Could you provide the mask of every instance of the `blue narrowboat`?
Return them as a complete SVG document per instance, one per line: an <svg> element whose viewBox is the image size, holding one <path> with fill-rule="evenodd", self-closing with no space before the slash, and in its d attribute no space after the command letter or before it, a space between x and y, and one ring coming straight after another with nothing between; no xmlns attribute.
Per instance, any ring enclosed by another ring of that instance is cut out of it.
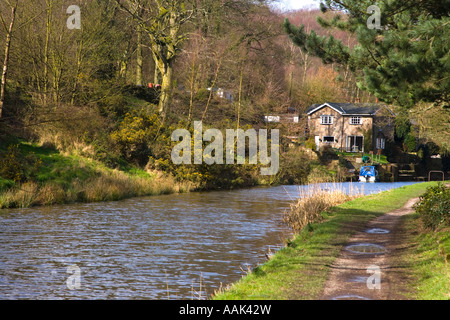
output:
<svg viewBox="0 0 450 320"><path fill-rule="evenodd" d="M379 176L378 172L375 167L376 166L365 166L361 168L359 179L360 182L378 182L379 180Z"/></svg>

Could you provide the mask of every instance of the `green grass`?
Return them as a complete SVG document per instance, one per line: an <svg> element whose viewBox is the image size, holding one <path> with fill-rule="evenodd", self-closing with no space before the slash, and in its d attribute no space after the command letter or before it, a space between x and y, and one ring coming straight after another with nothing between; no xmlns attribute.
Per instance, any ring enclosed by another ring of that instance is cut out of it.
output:
<svg viewBox="0 0 450 320"><path fill-rule="evenodd" d="M425 193L426 187L436 183L432 182L412 185L356 199L333 208L324 214L325 222L312 225L301 232L288 242L286 247L277 252L271 259L256 268L250 273L213 297L218 300L255 300L259 299L274 300L313 300L319 298L329 274L330 267L337 257L342 247L353 234L361 229L371 220L390 211L400 208L411 198L418 197Z"/></svg>
<svg viewBox="0 0 450 320"><path fill-rule="evenodd" d="M0 193L3 190L13 187L15 185L14 181L5 179L4 180L1 176L0 179Z"/></svg>
<svg viewBox="0 0 450 320"><path fill-rule="evenodd" d="M150 174L143 170L129 166L116 170L106 167L103 163L74 154L62 154L58 151L23 141L18 143L21 156L39 160L40 164L36 166L32 173L28 172L27 181L20 183L0 178L0 208L28 207L38 205L47 205L82 202L114 201L134 197L183 192L190 191L192 184L176 182L172 177L159 173Z"/></svg>
<svg viewBox="0 0 450 320"><path fill-rule="evenodd" d="M96 176L99 168L100 164L89 159L74 155L61 155L58 151L51 149L40 147L36 145L28 143L20 143L20 150L25 154L33 154L42 160L42 164L40 167L35 180L40 183L44 183L49 181L53 181L59 184L66 186L75 179L83 181Z"/></svg>
<svg viewBox="0 0 450 320"><path fill-rule="evenodd" d="M402 263L411 267L413 275L413 279L410 284L411 290L409 298L417 300L450 300L450 227L444 227L440 228L434 232L429 230L424 230L418 213L405 218L406 227L409 232L410 236L408 240L411 245L411 247L403 257Z"/></svg>
<svg viewBox="0 0 450 320"><path fill-rule="evenodd" d="M337 156L338 155L342 157L361 158L364 156L368 156L369 157L375 162L381 164L388 164L387 157L386 155L382 155L378 158L379 157L375 155L371 156L373 155L366 153L363 154L359 153L341 152L337 152Z"/></svg>

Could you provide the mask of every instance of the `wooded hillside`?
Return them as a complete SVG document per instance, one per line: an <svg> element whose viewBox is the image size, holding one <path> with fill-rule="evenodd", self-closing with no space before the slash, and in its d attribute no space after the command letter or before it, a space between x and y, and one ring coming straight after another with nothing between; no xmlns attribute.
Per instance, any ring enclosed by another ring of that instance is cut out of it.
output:
<svg viewBox="0 0 450 320"><path fill-rule="evenodd" d="M113 168L122 167L124 163L171 172L184 178L192 175L192 169L209 177L216 176L211 168L182 169L173 167L169 162L171 144L170 135L174 128L190 128L194 120L203 120L206 125L221 129L263 125L264 114L283 113L290 107L300 114L310 105L327 101L340 102L376 102L376 97L359 85L360 70L331 60L324 64L322 59L294 44L285 31L285 19L295 26L304 25L304 32L337 39L351 49L357 44L357 37L348 30L323 28L323 21L336 21L337 12L312 10L282 13L270 8L270 1L230 0L96 0L89 1L46 0L9 0L0 2L0 58L3 68L0 107L0 149L5 150L13 137L52 147L61 152L76 153L100 161ZM242 172L233 172L232 177L243 176Z"/></svg>

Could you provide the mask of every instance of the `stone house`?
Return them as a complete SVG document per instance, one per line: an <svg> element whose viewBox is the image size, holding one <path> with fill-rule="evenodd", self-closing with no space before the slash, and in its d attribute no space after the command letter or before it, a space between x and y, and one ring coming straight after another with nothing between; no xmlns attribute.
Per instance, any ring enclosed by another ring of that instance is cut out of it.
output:
<svg viewBox="0 0 450 320"><path fill-rule="evenodd" d="M314 137L317 151L326 146L348 152L370 152L381 153L386 147L386 142L394 139L394 121L395 115L387 106L379 104L332 103L328 103L321 104L316 104L309 107L306 112L308 118L307 125L307 129L310 137Z"/></svg>

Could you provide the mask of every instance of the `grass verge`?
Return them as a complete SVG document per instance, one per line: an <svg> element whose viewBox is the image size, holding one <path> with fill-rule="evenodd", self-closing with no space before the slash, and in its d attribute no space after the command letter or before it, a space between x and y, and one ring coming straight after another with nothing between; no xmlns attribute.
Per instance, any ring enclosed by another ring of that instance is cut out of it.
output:
<svg viewBox="0 0 450 320"><path fill-rule="evenodd" d="M24 184L0 178L0 208L22 208L36 206L73 203L78 202L90 202L113 201L134 197L184 192L188 192L195 187L190 183L179 183L173 177L157 172L150 173L136 168L128 168L121 170L108 168L100 162L77 155L64 155L54 150L27 143L20 143L19 148L22 155L33 155L33 159L38 159L39 165L37 165L31 177Z"/></svg>
<svg viewBox="0 0 450 320"><path fill-rule="evenodd" d="M417 184L363 197L353 200L332 208L323 213L324 222L310 224L287 242L286 246L274 255L265 263L258 266L239 281L216 293L213 299L220 300L313 300L319 298L327 279L332 264L338 256L342 247L353 234L361 229L370 221L379 216L391 211L402 207L409 199L421 196L428 186L436 184L435 182Z"/></svg>
<svg viewBox="0 0 450 320"><path fill-rule="evenodd" d="M402 257L401 263L410 267L412 271L412 278L409 284L410 290L408 298L416 300L450 300L450 227L443 227L433 231L424 228L418 213L409 216L405 217L405 227L409 234L408 243L410 244L409 248Z"/></svg>

